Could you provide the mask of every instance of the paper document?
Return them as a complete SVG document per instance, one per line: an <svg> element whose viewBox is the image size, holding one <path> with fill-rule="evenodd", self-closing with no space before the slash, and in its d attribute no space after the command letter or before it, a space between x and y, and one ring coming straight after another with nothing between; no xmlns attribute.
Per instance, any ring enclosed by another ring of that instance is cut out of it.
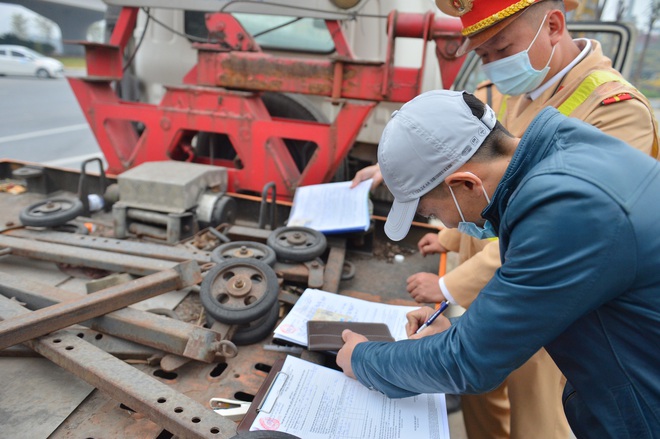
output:
<svg viewBox="0 0 660 439"><path fill-rule="evenodd" d="M281 371L275 380L250 430L268 430L285 432L306 439L401 439L416 438L449 439L449 432L446 405L444 394L426 394L400 399L390 399L376 391L369 390L357 381L348 377L341 372L288 355Z"/></svg>
<svg viewBox="0 0 660 439"><path fill-rule="evenodd" d="M307 321L314 320L346 321L361 322L385 323L388 327L392 336L395 340L408 339L405 329L406 315L410 311L420 308L416 306L406 306L377 303L314 289L307 288L301 296L291 310L274 331L274 337L303 346L307 346Z"/></svg>
<svg viewBox="0 0 660 439"><path fill-rule="evenodd" d="M372 179L361 182L356 188L350 189L351 181L304 186L298 187L295 192L292 206L287 226L302 226L326 233L335 233L361 231L367 231L370 223L369 202L368 198Z"/></svg>

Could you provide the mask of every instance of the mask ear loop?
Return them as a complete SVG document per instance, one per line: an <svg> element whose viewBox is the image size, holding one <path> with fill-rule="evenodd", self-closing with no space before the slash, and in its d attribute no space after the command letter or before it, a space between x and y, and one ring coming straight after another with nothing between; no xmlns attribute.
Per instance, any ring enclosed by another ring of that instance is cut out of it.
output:
<svg viewBox="0 0 660 439"><path fill-rule="evenodd" d="M528 47L526 51L527 52L529 52L530 48L531 48L538 37L539 36L545 22L548 15L547 13L544 17L542 22L534 38ZM550 63L554 54L557 45L553 45L552 48L551 54L546 64L541 70L545 69Z"/></svg>
<svg viewBox="0 0 660 439"><path fill-rule="evenodd" d="M530 44L527 49L528 52L530 48L531 48L538 37L539 36L543 26L547 17L547 14L546 14L543 19L541 24L534 38Z"/></svg>
<svg viewBox="0 0 660 439"><path fill-rule="evenodd" d="M490 204L490 199L480 178L478 177L473 173L469 171L464 171L467 173L472 175L477 178L481 181L482 190L486 199L488 204ZM449 186L451 192L453 197L453 191L451 191L451 187ZM454 201L456 201L456 199L454 196ZM459 211L460 213L460 209L459 207Z"/></svg>
<svg viewBox="0 0 660 439"><path fill-rule="evenodd" d="M450 185L448 185L451 195L454 201L462 221L463 222L465 222L465 219L460 208L456 198L452 189Z"/></svg>

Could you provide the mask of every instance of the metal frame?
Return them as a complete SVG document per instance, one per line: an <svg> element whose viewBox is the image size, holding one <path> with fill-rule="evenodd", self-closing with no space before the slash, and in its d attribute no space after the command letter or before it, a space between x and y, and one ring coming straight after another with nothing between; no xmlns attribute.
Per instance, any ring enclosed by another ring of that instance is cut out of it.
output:
<svg viewBox="0 0 660 439"><path fill-rule="evenodd" d="M464 58L454 56L460 42L460 20L436 17L432 13L420 14L391 12L387 19L388 47L385 62L363 62L355 59L338 20L325 20L335 44L336 54L328 60L298 58L265 54L231 14L223 13L207 14L207 27L215 43L194 45L198 50L198 63L185 77L182 86L168 87L159 105L123 101L113 92L112 83L122 78L122 56L135 27L138 8L125 6L121 12L108 45L85 43L88 77L68 79L108 163L109 172L117 174L142 162L172 159L226 166L229 172L229 191L260 193L265 184L274 181L279 199L291 199L296 187L330 181L351 148L369 114L378 102L406 102L421 92L427 41L435 40L444 84L452 83ZM331 124L271 117L260 96L263 90L324 96L340 107L335 120ZM199 132L226 134L237 154L239 163L196 155L191 140ZM394 67L395 42L397 37L420 38L425 42L421 68ZM304 169L299 171L283 139L310 141L318 147ZM135 122L145 128L140 134L134 129Z"/></svg>

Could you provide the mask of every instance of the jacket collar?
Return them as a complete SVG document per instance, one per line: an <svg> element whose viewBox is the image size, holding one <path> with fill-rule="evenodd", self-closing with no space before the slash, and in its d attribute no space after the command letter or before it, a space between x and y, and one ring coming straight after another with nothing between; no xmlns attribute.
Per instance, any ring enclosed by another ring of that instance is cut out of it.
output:
<svg viewBox="0 0 660 439"><path fill-rule="evenodd" d="M550 142L563 118L555 108L547 107L540 112L533 120L523 136L506 170L493 195L491 202L482 212L482 217L487 220L499 231L500 227L500 221L504 214L508 201L522 180L535 165L549 154L554 142Z"/></svg>

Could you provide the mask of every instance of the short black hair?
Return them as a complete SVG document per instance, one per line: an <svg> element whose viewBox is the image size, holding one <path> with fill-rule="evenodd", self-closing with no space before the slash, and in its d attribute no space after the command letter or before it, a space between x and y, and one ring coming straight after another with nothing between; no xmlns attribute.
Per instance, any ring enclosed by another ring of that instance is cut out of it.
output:
<svg viewBox="0 0 660 439"><path fill-rule="evenodd" d="M507 151L503 144L504 137L512 138L514 137L498 120L490 133L484 140L482 144L468 161L472 161L476 162L487 161L507 155ZM462 97L471 110L474 116L481 119L485 112L486 105L480 100L470 93L464 92Z"/></svg>
<svg viewBox="0 0 660 439"><path fill-rule="evenodd" d="M544 0L540 1L529 7L529 11L527 14L528 17L533 17L540 21L545 14L550 10L555 9L560 10L565 16L566 12L565 5L563 0Z"/></svg>

